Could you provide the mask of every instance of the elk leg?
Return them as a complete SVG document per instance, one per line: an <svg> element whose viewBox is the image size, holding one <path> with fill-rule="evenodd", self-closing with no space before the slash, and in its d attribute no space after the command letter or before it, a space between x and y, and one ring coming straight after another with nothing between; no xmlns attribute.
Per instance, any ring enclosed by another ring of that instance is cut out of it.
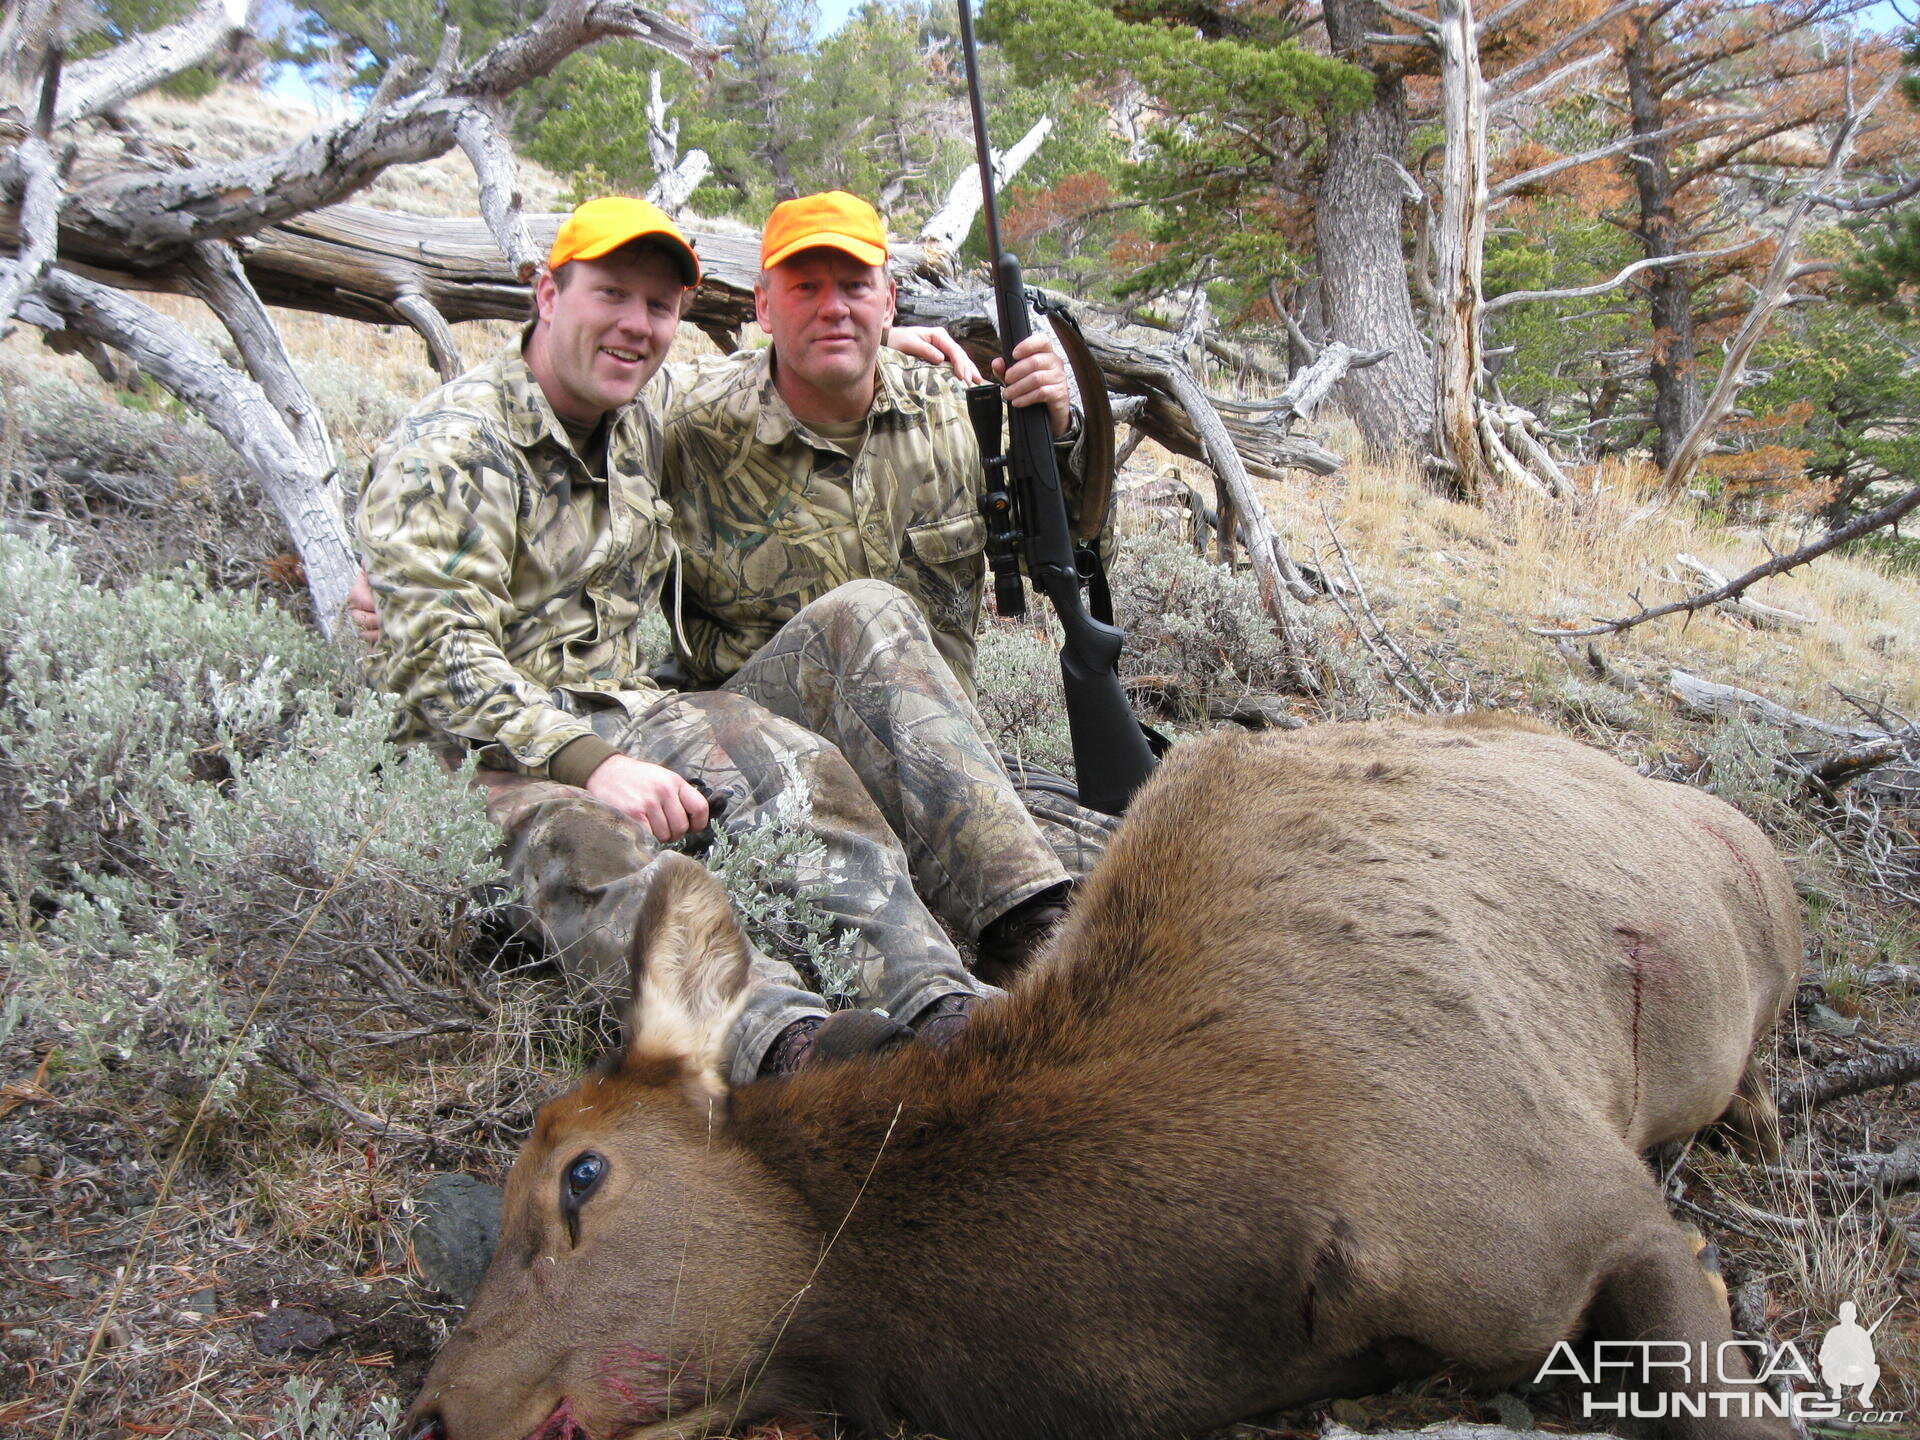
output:
<svg viewBox="0 0 1920 1440"><path fill-rule="evenodd" d="M1770 1092L1759 1056L1751 1054L1734 1096L1716 1124L1726 1131L1736 1150L1748 1160L1771 1160L1778 1157L1781 1147L1780 1116Z"/></svg>
<svg viewBox="0 0 1920 1440"><path fill-rule="evenodd" d="M1597 1339L1621 1342L1661 1342L1642 1351L1641 1346L1616 1347L1610 1358L1622 1366L1597 1377L1596 1399L1611 1404L1617 1390L1641 1396L1643 1413L1665 1412L1665 1432L1677 1440L1790 1440L1790 1427L1770 1409L1775 1400L1753 1376L1744 1347L1721 1347L1733 1338L1724 1284L1703 1266L1685 1231L1663 1213L1646 1215L1603 1278L1589 1317Z"/></svg>

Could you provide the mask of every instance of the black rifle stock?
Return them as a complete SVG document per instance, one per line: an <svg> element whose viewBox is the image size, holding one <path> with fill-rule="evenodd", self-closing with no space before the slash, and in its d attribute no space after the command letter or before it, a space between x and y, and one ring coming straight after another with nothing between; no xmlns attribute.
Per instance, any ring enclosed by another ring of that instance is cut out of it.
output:
<svg viewBox="0 0 1920 1440"><path fill-rule="evenodd" d="M1019 574L1012 555L1016 543L1028 576L1051 603L1063 629L1061 668L1080 800L1088 807L1117 816L1156 763L1153 751L1127 701L1116 670L1124 638L1122 630L1094 618L1086 609L1046 406L1034 404L1007 411L1008 443L1004 457L999 452L998 395L995 389L991 432L984 426L985 397L969 398L988 476L981 506L987 517L998 607L1002 614L1021 614ZM1000 247L991 160L971 20L971 0L959 0L960 26L978 158L1003 360L1011 368L1014 349L1032 333L1019 261Z"/></svg>

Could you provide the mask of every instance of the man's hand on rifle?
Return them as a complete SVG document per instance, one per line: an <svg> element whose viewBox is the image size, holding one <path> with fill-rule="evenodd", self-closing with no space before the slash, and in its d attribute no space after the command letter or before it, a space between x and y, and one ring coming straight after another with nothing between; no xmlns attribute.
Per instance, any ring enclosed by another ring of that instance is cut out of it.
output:
<svg viewBox="0 0 1920 1440"><path fill-rule="evenodd" d="M1046 333L1035 331L1014 349L1014 363L1009 371L1000 358L993 361L994 376L1003 385L1007 403L1017 407L1043 403L1048 407L1050 431L1057 438L1067 435L1072 425L1070 390L1065 368Z"/></svg>

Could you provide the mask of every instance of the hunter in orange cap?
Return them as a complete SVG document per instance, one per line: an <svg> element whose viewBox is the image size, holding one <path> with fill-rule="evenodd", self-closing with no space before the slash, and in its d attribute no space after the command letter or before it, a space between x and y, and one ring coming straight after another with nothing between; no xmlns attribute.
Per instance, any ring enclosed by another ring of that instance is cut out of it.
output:
<svg viewBox="0 0 1920 1440"><path fill-rule="evenodd" d="M771 213L762 233L761 269L770 270L801 250L825 246L850 255L866 266L884 266L889 255L885 228L876 210L865 201L844 191L831 191L781 202Z"/></svg>
<svg viewBox="0 0 1920 1440"><path fill-rule="evenodd" d="M550 272L575 259L596 259L634 241L657 237L663 250L675 258L686 286L698 285L701 275L698 257L680 229L666 213L645 200L612 195L588 201L578 206L560 226L547 261Z"/></svg>

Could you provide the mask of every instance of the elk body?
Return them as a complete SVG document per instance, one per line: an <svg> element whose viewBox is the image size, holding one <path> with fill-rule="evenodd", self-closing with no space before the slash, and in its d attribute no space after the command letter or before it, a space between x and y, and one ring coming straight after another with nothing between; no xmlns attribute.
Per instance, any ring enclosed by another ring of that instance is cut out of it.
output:
<svg viewBox="0 0 1920 1440"><path fill-rule="evenodd" d="M1665 1208L1640 1154L1720 1120L1754 1139L1773 1118L1751 1054L1791 991L1801 948L1790 879L1756 828L1707 794L1641 778L1593 750L1519 722L1467 717L1199 740L1177 747L1141 796L1047 955L943 1051L917 1046L728 1091L721 1082L724 1038L746 982L746 947L718 884L690 860L661 858L639 944L626 1051L544 1112L509 1179L501 1244L469 1316L434 1364L412 1418L454 1440L701 1435L769 1414L829 1410L869 1432L903 1423L954 1440L1178 1436L1270 1409L1438 1372L1502 1383L1533 1375L1556 1342L1580 1334L1718 1343L1731 1337L1725 1301ZM1785 1435L1775 1421L1706 1418L1675 1426L1695 1436Z"/></svg>

